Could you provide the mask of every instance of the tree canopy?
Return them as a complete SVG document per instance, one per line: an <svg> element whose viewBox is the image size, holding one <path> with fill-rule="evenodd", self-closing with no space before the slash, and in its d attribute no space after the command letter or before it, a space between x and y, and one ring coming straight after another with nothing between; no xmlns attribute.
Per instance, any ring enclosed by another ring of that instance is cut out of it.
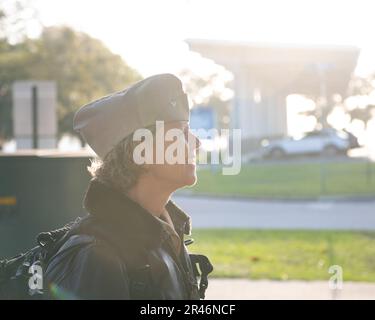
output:
<svg viewBox="0 0 375 320"><path fill-rule="evenodd" d="M82 32L78 32L66 26L44 28L40 36L34 40L26 37L21 41L12 45L6 36L0 36L0 143L13 137L12 126L12 114L11 87L13 82L19 80L51 80L56 81L58 93L57 106L59 137L65 133L77 134L73 131L72 124L74 113L78 108L96 98L124 88L130 84L142 78L137 71L128 66L120 56L113 53L100 41ZM0 26L5 17L5 11L0 7Z"/></svg>

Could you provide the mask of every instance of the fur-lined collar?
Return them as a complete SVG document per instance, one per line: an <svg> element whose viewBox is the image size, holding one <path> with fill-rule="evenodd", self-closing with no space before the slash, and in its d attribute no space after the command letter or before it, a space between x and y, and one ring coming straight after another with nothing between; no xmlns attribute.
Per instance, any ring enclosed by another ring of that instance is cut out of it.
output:
<svg viewBox="0 0 375 320"><path fill-rule="evenodd" d="M161 222L150 213L135 202L118 191L101 182L97 179L93 178L90 182L84 198L84 206L93 217L107 226L112 229L114 233L118 232L130 239L139 240L149 244L158 244L163 240L166 235ZM177 232L183 240L183 234L191 235L191 218L171 200L167 203L166 208L171 218Z"/></svg>

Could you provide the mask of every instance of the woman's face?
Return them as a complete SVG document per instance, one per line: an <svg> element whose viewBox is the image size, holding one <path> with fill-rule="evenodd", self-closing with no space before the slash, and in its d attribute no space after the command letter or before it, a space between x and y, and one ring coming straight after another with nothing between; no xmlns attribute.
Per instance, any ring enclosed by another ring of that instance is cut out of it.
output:
<svg viewBox="0 0 375 320"><path fill-rule="evenodd" d="M159 128L157 127L155 136L154 137L154 164L147 166L147 172L167 187L176 190L181 187L194 185L197 181L196 170L196 152L201 144L198 138L189 130L189 122L185 121L164 122L164 138L161 131L159 131L161 139L158 141L157 137ZM160 154L164 154L163 164L155 163L156 155L157 151ZM164 146L160 142L164 142Z"/></svg>

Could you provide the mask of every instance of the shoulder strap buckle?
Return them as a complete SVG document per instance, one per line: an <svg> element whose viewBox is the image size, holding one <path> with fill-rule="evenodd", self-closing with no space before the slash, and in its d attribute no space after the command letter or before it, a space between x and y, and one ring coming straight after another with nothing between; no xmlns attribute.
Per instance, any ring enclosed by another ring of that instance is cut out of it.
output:
<svg viewBox="0 0 375 320"><path fill-rule="evenodd" d="M199 292L200 298L203 299L205 298L205 292L208 286L208 275L213 271L213 267L209 260L207 256L198 254L189 254L193 266L194 276L199 277L200 275ZM199 269L198 271L197 264L199 265Z"/></svg>

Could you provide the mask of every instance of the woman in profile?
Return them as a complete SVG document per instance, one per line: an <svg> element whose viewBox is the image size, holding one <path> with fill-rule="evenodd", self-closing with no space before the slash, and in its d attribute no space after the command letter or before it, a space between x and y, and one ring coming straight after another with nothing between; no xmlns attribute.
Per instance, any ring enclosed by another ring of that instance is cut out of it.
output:
<svg viewBox="0 0 375 320"><path fill-rule="evenodd" d="M88 215L75 224L59 250L49 261L44 280L49 284L49 299L199 299L204 297L204 291L207 286L207 274L213 269L205 256L188 254L183 236L191 234L190 217L170 199L173 192L182 187L194 185L197 179L195 157L201 142L189 131L189 105L180 80L172 74L161 74L143 80L124 90L102 98L80 108L75 115L73 125L98 156L88 169L92 176L83 201ZM157 154L166 155L165 151L173 142L165 139L164 131L181 132L184 160L171 164L167 161L156 162ZM150 157L141 164L136 161L135 151L142 141L137 141L135 134L140 129L149 129L152 138L161 137L163 141L152 139ZM203 283L198 285L196 264L200 258ZM156 123L163 123L159 128Z"/></svg>

